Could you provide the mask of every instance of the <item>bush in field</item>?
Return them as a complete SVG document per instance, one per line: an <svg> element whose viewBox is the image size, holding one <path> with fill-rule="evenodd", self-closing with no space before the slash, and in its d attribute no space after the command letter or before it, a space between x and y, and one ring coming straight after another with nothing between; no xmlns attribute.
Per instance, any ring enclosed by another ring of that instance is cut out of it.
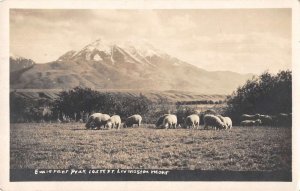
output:
<svg viewBox="0 0 300 191"><path fill-rule="evenodd" d="M43 98L39 99L29 98L31 97L25 97L20 95L15 92L11 92L10 95L10 120L12 123L25 122L38 122L42 120L44 120L43 113L43 109L46 105L47 106L51 105L51 102L47 99Z"/></svg>
<svg viewBox="0 0 300 191"><path fill-rule="evenodd" d="M10 95L10 121L13 122L21 122L23 121L25 117L24 114L25 114L27 109L27 105L29 104L28 100L23 97L19 96L14 92L11 92Z"/></svg>
<svg viewBox="0 0 300 191"><path fill-rule="evenodd" d="M144 116L142 117L146 120L142 120L147 123L152 123L152 124L156 123L156 122L159 118L160 117L165 114L174 114L172 113L176 112L176 108L174 104L170 103L166 98L159 98L159 99L152 103L147 114Z"/></svg>
<svg viewBox="0 0 300 191"><path fill-rule="evenodd" d="M179 124L184 124L185 122L186 117L192 114L198 114L196 110L196 108L184 106L177 105L176 111L175 115L176 114L178 122L177 120L178 125Z"/></svg>
<svg viewBox="0 0 300 191"><path fill-rule="evenodd" d="M71 119L78 120L81 113L88 113L90 114L96 112L107 113L105 114L113 115L115 114L120 115L123 120L127 117L134 114L139 114L143 115L148 112L152 103L151 101L141 94L136 97L130 95L124 94L105 93L86 88L77 87L73 89L68 91L62 91L58 96L54 103L54 109L56 113L62 113L70 117ZM78 115L79 117L74 117Z"/></svg>
<svg viewBox="0 0 300 191"><path fill-rule="evenodd" d="M54 111L57 115L61 115L63 114L69 117L74 119L76 115L81 113L79 112L83 112L90 113L100 107L99 106L99 105L103 105L102 103L104 99L103 98L99 93L95 91L88 88L83 88L77 87L73 89L68 91L63 91L58 94L58 96L54 102L53 107L54 107Z"/></svg>
<svg viewBox="0 0 300 191"><path fill-rule="evenodd" d="M236 90L232 95L227 97L227 103L226 114L232 117L233 121L239 121L241 114L253 114L257 113L262 114L268 114L275 115L279 113L292 113L292 75L291 71L287 70L288 71L281 71L274 75L266 72L257 77L253 77L252 79L247 81L246 84Z"/></svg>
<svg viewBox="0 0 300 191"><path fill-rule="evenodd" d="M128 117L135 114L140 114L143 118L143 122L147 121L147 117L146 119L145 116L150 110L152 106L152 101L148 99L148 98L141 94L139 96L135 97L130 95L123 94L107 94L107 99L104 105L104 109L107 113L111 115L116 114L120 115L123 120Z"/></svg>

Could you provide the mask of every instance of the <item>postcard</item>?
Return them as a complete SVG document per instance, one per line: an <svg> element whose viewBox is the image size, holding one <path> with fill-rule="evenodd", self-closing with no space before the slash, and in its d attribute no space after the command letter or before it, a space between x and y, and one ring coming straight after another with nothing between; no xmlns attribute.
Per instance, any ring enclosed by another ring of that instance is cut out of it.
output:
<svg viewBox="0 0 300 191"><path fill-rule="evenodd" d="M202 189L213 190L238 190L242 189L257 190L297 190L299 162L297 119L298 112L297 96L299 92L299 67L296 63L296 52L299 48L299 18L299 1L234 2L214 1L210 2L198 1L67 1L7 1L0 2L1 14L1 38L4 42L1 46L1 112L2 126L1 133L2 153L6 153L0 162L5 172L1 176L0 190L56 190L60 188L90 190L133 190L137 189L154 190Z"/></svg>

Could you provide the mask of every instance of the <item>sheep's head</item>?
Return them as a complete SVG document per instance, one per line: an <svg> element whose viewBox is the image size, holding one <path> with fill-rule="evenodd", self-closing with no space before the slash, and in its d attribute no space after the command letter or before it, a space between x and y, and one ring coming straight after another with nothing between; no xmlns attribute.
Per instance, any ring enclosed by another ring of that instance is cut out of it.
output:
<svg viewBox="0 0 300 191"><path fill-rule="evenodd" d="M161 121L157 120L159 121L156 121L155 125L157 128L160 127L161 123Z"/></svg>
<svg viewBox="0 0 300 191"><path fill-rule="evenodd" d="M94 127L93 126L93 122L87 122L85 126L87 129Z"/></svg>
<svg viewBox="0 0 300 191"><path fill-rule="evenodd" d="M91 127L89 128L95 128L96 126L96 125L95 121L91 121L93 122L90 122L89 126Z"/></svg>
<svg viewBox="0 0 300 191"><path fill-rule="evenodd" d="M229 129L229 125L226 125L225 123L225 129Z"/></svg>
<svg viewBox="0 0 300 191"><path fill-rule="evenodd" d="M107 129L111 129L112 127L112 122L110 121L108 122L107 123L105 126Z"/></svg>
<svg viewBox="0 0 300 191"><path fill-rule="evenodd" d="M223 123L222 125L222 129L226 129L227 126Z"/></svg>

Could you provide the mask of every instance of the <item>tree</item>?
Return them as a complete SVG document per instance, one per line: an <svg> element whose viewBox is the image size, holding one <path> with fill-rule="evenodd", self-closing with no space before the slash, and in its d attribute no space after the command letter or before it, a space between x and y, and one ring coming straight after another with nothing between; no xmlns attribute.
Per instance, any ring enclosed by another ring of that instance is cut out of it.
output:
<svg viewBox="0 0 300 191"><path fill-rule="evenodd" d="M259 76L247 81L244 85L240 87L231 95L227 97L227 107L225 113L230 116L235 120L233 121L239 121L240 114L253 114L257 113L264 114L275 115L279 113L292 113L292 75L291 71L287 70L288 71L281 71L274 75L270 74L269 72L265 72Z"/></svg>
<svg viewBox="0 0 300 191"><path fill-rule="evenodd" d="M13 122L23 122L24 118L24 113L25 113L28 102L24 97L18 96L15 92L11 92L10 95L10 121Z"/></svg>
<svg viewBox="0 0 300 191"><path fill-rule="evenodd" d="M149 99L142 95L134 96L126 94L110 93L105 93L93 90L86 88L77 87L71 90L60 92L57 98L54 103L54 109L57 114L62 113L66 115L75 120L77 120L80 118L74 116L76 116L83 112L86 113L91 113L98 112L105 113L111 115L120 115L124 119L129 116L135 114L139 114L143 115L147 113L151 107L152 103Z"/></svg>
<svg viewBox="0 0 300 191"><path fill-rule="evenodd" d="M94 111L98 111L102 109L102 107L104 104L105 100L103 94L102 96L99 92L89 89L91 88L85 88L77 87L68 91L63 91L59 93L53 104L54 108L54 112L58 115L64 114L64 115L68 116L73 119L76 120L79 118L75 119L75 115L79 115L82 112L90 113Z"/></svg>
<svg viewBox="0 0 300 191"><path fill-rule="evenodd" d="M21 95L16 92L11 92L10 95L10 120L12 123L19 122L38 122L44 119L42 113L44 106L48 106L52 103L50 101L44 98L40 99L37 99L24 96Z"/></svg>

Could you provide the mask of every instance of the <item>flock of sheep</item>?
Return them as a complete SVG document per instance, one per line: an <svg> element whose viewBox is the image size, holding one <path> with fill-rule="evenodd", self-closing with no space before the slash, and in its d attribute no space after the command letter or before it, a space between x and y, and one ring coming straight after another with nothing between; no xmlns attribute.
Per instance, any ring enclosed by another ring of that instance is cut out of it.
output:
<svg viewBox="0 0 300 191"><path fill-rule="evenodd" d="M190 115L186 117L184 124L177 124L177 116L172 114L165 114L159 118L155 124L156 128L166 128L164 129L172 128L174 129L178 127L181 127L193 129L199 129L200 125L200 119L199 115L195 114ZM93 113L88 119L86 126L87 129L120 129L122 125L121 119L119 115L114 115L110 117L109 115L100 113ZM225 117L218 115L208 114L204 116L204 129L207 129L209 127L219 130L224 129L224 130L232 128L232 121L229 117ZM123 128L132 127L135 125L139 127L142 121L142 117L138 113L127 118L123 124Z"/></svg>
<svg viewBox="0 0 300 191"><path fill-rule="evenodd" d="M270 126L275 126L282 125L286 126L286 125L290 126L292 123L292 113L288 114L284 113L280 113L276 115L265 115L259 114L251 115L245 114L241 115L241 120L240 125L243 126L257 126L261 125Z"/></svg>
<svg viewBox="0 0 300 191"><path fill-rule="evenodd" d="M127 118L122 125L121 117L118 115L109 116L108 114L94 113L88 119L86 125L86 129L120 129L123 125L123 128L132 127L135 125L140 127L142 120L142 116L138 114L133 115ZM257 114L253 115L244 114L239 118L241 119L240 124L242 126L257 126L264 125L268 126L281 125L291 125L292 118L292 114L281 113L275 116ZM199 129L200 125L200 118L198 114L193 114L186 117L183 124L178 124L177 116L173 114L165 114L158 118L155 124L156 128L164 128L166 129L171 128L176 129L174 128L180 127L189 129ZM224 117L220 115L214 114L206 114L203 118L204 125L204 129L212 128L218 130L226 130L232 128L232 121L230 117Z"/></svg>

